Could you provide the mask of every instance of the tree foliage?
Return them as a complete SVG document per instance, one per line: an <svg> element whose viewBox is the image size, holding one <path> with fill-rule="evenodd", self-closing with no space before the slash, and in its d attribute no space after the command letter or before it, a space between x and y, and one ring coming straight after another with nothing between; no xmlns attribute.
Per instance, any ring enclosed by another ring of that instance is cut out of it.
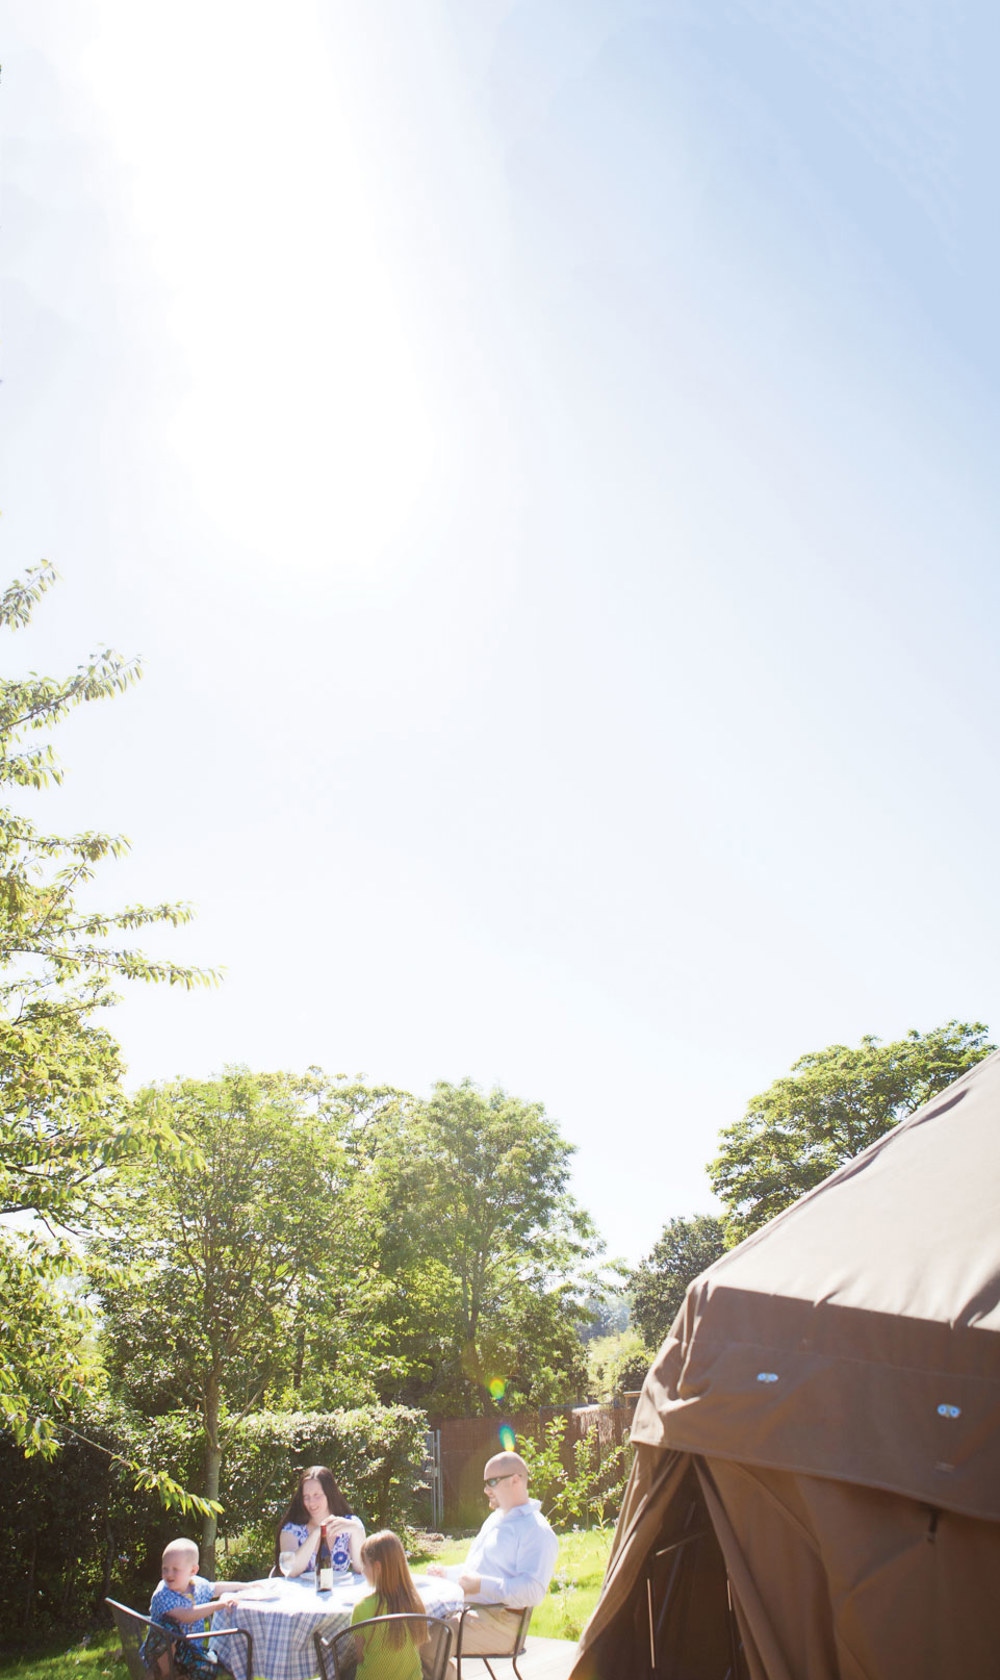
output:
<svg viewBox="0 0 1000 1680"><path fill-rule="evenodd" d="M25 1451L55 1451L57 1416L76 1394L94 1391L94 1368L82 1350L83 1311L65 1282L79 1264L73 1236L86 1226L103 1196L110 1168L138 1146L137 1131L121 1089L122 1066L115 1041L92 1017L115 999L114 983L134 979L189 986L214 977L174 963L149 961L131 942L134 932L153 923L182 923L191 914L184 904L133 905L111 912L81 908L80 897L103 860L121 856L128 846L123 837L104 833L56 834L42 832L20 808L0 806L0 1216L22 1216L0 1236L0 1298L7 1360L0 1387L0 1415ZM50 741L40 739L76 706L123 692L140 675L138 665L104 649L63 680L40 676L0 677L0 781L19 799L61 782L62 772ZM56 578L49 566L38 566L0 595L0 627L16 632ZM182 1147L177 1137L154 1122L152 1129L165 1151Z"/></svg>
<svg viewBox="0 0 1000 1680"><path fill-rule="evenodd" d="M270 1390L288 1380L294 1358L296 1310L303 1280L314 1286L345 1251L343 1215L334 1193L340 1162L335 1143L305 1101L303 1089L287 1075L254 1075L237 1067L213 1082L179 1081L140 1092L134 1105L140 1118L165 1109L169 1126L193 1139L198 1149L169 1158L150 1149L119 1167L119 1189L108 1232L90 1248L98 1282L102 1265L127 1272L128 1288L103 1288L104 1339L109 1370L135 1406L164 1410L174 1404L198 1411L204 1436L204 1499L217 1500L226 1439L237 1419L262 1403ZM208 1512L202 1528L207 1567L210 1571L216 1519Z"/></svg>
<svg viewBox="0 0 1000 1680"><path fill-rule="evenodd" d="M651 1362L651 1352L639 1330L633 1325L619 1332L590 1340L587 1344L588 1366L588 1391L591 1398L606 1403L613 1403L625 1393L641 1389Z"/></svg>
<svg viewBox="0 0 1000 1680"><path fill-rule="evenodd" d="M588 1319L581 1328L581 1338L586 1342L623 1334L629 1325L631 1314L631 1293L627 1287L617 1287L608 1283L603 1283L589 1292L582 1303ZM627 1275L624 1265L618 1262L611 1270L622 1276Z"/></svg>
<svg viewBox="0 0 1000 1680"><path fill-rule="evenodd" d="M649 1349L656 1349L664 1339L682 1303L689 1284L721 1255L727 1245L723 1220L713 1215L700 1214L687 1217L674 1217L666 1224L658 1241L648 1256L643 1258L630 1280L633 1296L632 1319Z"/></svg>
<svg viewBox="0 0 1000 1680"><path fill-rule="evenodd" d="M590 1261L598 1248L594 1226L567 1189L573 1151L540 1103L525 1103L496 1088L485 1095L468 1079L459 1084L437 1083L428 1102L413 1104L373 1142L372 1175L380 1207L381 1243L379 1265L395 1335L405 1354L407 1392L396 1396L441 1412L483 1411L495 1403L551 1403L577 1397L585 1384L585 1366L578 1331Z"/></svg>
<svg viewBox="0 0 1000 1680"><path fill-rule="evenodd" d="M417 1105L414 1097L393 1087L368 1085L362 1080L327 1076L313 1067L301 1082L327 1138L331 1166L330 1193L337 1203L336 1242L328 1250L325 1270L299 1279L295 1297L295 1358L285 1403L298 1409L331 1409L362 1404L379 1397L387 1403L412 1403L408 1379L411 1367L404 1327L414 1316L426 1323L438 1310L433 1288L425 1275L410 1275L401 1300L397 1279L385 1276L381 1257L393 1244L394 1210L379 1179L376 1162L388 1139L395 1138Z"/></svg>
<svg viewBox="0 0 1000 1680"><path fill-rule="evenodd" d="M803 1056L786 1075L750 1102L745 1118L722 1132L720 1153L708 1169L712 1187L727 1208L727 1226L732 1240L738 1240L767 1222L985 1057L993 1048L985 1024L952 1021L925 1034L912 1030L902 1039L885 1045L873 1036L865 1036L858 1048L837 1045Z"/></svg>

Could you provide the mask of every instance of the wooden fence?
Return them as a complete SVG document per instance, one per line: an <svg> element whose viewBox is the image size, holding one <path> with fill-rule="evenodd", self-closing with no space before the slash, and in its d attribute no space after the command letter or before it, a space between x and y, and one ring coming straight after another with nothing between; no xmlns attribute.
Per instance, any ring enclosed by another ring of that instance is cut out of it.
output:
<svg viewBox="0 0 1000 1680"><path fill-rule="evenodd" d="M513 1430L515 1443L528 1437L540 1442L543 1428L554 1416L567 1419L563 1450L565 1466L571 1469L574 1444L590 1431L597 1431L601 1458L627 1435L634 1410L634 1398L621 1407L598 1406L551 1408L511 1415L433 1419L432 1428L439 1440L439 1463L444 1527L478 1527L488 1511L482 1488L483 1467L488 1459L505 1447L501 1431Z"/></svg>

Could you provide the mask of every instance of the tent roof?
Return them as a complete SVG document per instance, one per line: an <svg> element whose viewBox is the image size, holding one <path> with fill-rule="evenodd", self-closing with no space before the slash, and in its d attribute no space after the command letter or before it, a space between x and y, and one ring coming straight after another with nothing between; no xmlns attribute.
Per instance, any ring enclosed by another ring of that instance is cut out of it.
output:
<svg viewBox="0 0 1000 1680"><path fill-rule="evenodd" d="M881 1487L973 1515L1000 1519L1000 1051L988 1058L704 1273L695 1283L649 1375L633 1422L633 1440Z"/></svg>

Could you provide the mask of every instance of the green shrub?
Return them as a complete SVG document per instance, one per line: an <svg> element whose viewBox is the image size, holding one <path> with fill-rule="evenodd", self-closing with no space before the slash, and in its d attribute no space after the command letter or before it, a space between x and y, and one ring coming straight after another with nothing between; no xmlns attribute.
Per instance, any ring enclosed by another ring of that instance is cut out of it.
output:
<svg viewBox="0 0 1000 1680"><path fill-rule="evenodd" d="M177 1526L178 1517L168 1517L155 1494L134 1491L134 1476L111 1455L119 1453L137 1461L173 1465L174 1459L166 1450L156 1457L149 1424L108 1407L96 1409L74 1422L87 1441L69 1435L56 1459L26 1458L7 1432L0 1436L0 1623L12 1633L79 1626L92 1617L95 1607L109 1591L128 1598L149 1590L148 1579L164 1543L166 1522Z"/></svg>
<svg viewBox="0 0 1000 1680"><path fill-rule="evenodd" d="M407 1528L420 1513L417 1508L423 1486L425 1414L408 1408L372 1406L326 1413L257 1413L245 1419L233 1429L226 1457L221 1495L225 1508L219 1533L230 1538L246 1533L253 1540L253 1557L261 1557L260 1543L270 1566L278 1520L294 1488L298 1470L313 1464L325 1464L332 1470L352 1510L360 1516L369 1530L380 1527Z"/></svg>
<svg viewBox="0 0 1000 1680"><path fill-rule="evenodd" d="M617 1518L631 1466L632 1448L627 1439L609 1447L602 1444L598 1428L591 1428L573 1444L570 1467L566 1462L565 1434L568 1420L557 1416L544 1427L541 1443L526 1437L519 1440L518 1449L528 1465L532 1495L540 1499L544 1513L557 1529L600 1527Z"/></svg>

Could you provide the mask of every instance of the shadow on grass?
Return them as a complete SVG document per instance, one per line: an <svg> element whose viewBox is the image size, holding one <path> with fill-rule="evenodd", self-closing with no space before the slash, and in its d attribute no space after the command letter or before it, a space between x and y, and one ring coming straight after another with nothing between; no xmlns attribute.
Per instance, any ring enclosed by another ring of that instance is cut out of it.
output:
<svg viewBox="0 0 1000 1680"><path fill-rule="evenodd" d="M127 1673L120 1651L117 1635L111 1630L102 1630L82 1640L78 1637L68 1645L65 1636L48 1636L14 1651L8 1650L0 1658L0 1680L67 1680L68 1676L81 1680L125 1680Z"/></svg>

